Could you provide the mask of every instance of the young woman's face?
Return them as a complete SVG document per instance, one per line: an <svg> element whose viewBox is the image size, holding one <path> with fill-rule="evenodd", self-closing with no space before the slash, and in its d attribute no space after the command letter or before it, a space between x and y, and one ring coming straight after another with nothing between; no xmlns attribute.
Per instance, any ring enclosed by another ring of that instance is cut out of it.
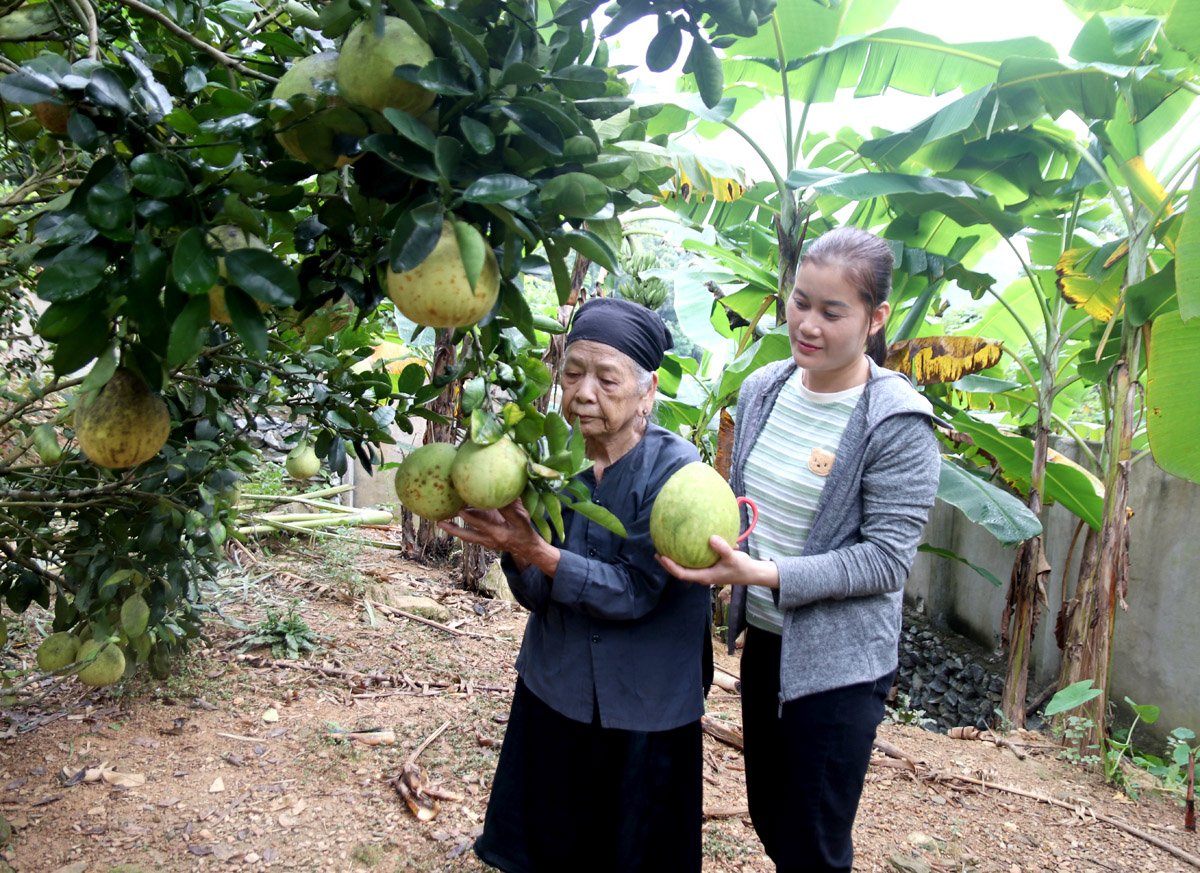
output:
<svg viewBox="0 0 1200 873"><path fill-rule="evenodd" d="M864 356L867 337L884 327L889 309L887 302L871 312L839 264L825 265L808 262L799 267L793 292L787 307L787 323L793 357L799 367L807 371L806 384L812 391L831 392L848 389L864 382L868 371Z"/></svg>

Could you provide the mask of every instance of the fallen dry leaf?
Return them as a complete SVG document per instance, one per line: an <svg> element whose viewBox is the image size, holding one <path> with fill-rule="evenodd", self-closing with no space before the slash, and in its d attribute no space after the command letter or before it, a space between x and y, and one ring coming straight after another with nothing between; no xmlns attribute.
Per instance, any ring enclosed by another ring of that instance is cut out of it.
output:
<svg viewBox="0 0 1200 873"><path fill-rule="evenodd" d="M274 723L279 721L279 713L273 706L264 711L261 717L262 721L266 723Z"/></svg>
<svg viewBox="0 0 1200 873"><path fill-rule="evenodd" d="M217 777L213 782L208 789L209 793L216 793L223 792L225 788L222 777Z"/></svg>

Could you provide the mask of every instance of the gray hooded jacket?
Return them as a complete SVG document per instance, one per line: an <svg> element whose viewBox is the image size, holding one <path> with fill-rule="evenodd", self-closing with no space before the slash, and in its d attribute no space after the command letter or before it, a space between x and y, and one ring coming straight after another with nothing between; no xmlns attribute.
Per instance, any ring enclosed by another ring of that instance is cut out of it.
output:
<svg viewBox="0 0 1200 873"><path fill-rule="evenodd" d="M876 679L896 668L903 588L939 484L940 455L931 424L931 407L904 376L872 364L870 377L844 431L801 556L776 558L781 584L774 597L784 614L780 684L782 701ZM740 391L730 481L735 493L743 496L745 463L784 385L797 367L790 359L763 367L747 379ZM734 586L729 618L730 653L745 623L745 586ZM749 521L743 506L743 527Z"/></svg>

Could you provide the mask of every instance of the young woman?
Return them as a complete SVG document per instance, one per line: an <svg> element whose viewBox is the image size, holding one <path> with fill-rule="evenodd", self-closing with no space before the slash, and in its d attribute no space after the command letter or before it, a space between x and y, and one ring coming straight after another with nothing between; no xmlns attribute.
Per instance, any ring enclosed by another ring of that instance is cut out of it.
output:
<svg viewBox="0 0 1200 873"><path fill-rule="evenodd" d="M937 488L940 460L927 403L904 376L881 368L893 259L890 248L878 237L851 227L823 234L805 252L786 311L792 358L763 368L746 380L739 398L731 476L733 490L756 501L760 519L742 552L713 537L720 559L711 569L685 570L661 555L659 559L677 578L709 586L734 585L729 622L730 652L741 629L747 629L741 668L746 775L750 814L757 833L780 873L852 870L851 833L876 731L896 671L903 587Z"/></svg>
<svg viewBox="0 0 1200 873"><path fill-rule="evenodd" d="M710 591L675 580L655 560L648 522L653 501L670 474L699 457L692 444L649 421L659 366L672 338L657 313L625 300L597 297L579 309L568 337L561 372L562 412L580 432L593 467L582 476L596 502L620 518L629 536L621 538L577 513L564 512L565 539L547 543L536 534L520 501L498 511L463 510L462 524L440 523L448 533L502 552L502 565L515 596L530 612L516 666L519 676L477 853L484 862L508 873L699 873L701 867L703 666L710 634Z"/></svg>

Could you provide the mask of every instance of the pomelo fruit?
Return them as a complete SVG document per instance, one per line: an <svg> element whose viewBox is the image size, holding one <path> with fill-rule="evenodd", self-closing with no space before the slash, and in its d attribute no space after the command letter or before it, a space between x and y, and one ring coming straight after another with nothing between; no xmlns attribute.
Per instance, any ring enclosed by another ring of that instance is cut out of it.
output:
<svg viewBox="0 0 1200 873"><path fill-rule="evenodd" d="M77 637L66 631L50 634L39 646L36 653L36 661L39 669L46 672L52 672L62 669L75 661L80 647L80 643Z"/></svg>
<svg viewBox="0 0 1200 873"><path fill-rule="evenodd" d="M736 543L740 527L739 505L731 488L715 469L699 461L684 466L669 477L656 498L650 517L650 534L658 552L686 568L706 568L716 563L718 556L708 543L712 535L719 535L732 546Z"/></svg>
<svg viewBox="0 0 1200 873"><path fill-rule="evenodd" d="M387 108L396 108L415 116L423 114L434 103L435 95L422 87L393 76L395 67L405 65L424 66L435 58L431 49L405 20L386 15L383 20L382 32L377 32L373 18L362 21L346 36L337 62L336 79L340 95L348 101L381 112Z"/></svg>
<svg viewBox="0 0 1200 873"><path fill-rule="evenodd" d="M387 293L400 311L413 322L430 327L460 327L474 324L491 310L498 297L500 282L499 266L492 250L480 233L472 225L459 221L445 221L435 247L422 263L407 272L397 273L387 268Z"/></svg>
<svg viewBox="0 0 1200 873"><path fill-rule="evenodd" d="M285 467L289 475L294 479L301 481L310 479L320 471L321 463L312 446L305 442L299 444L289 452L285 460Z"/></svg>
<svg viewBox="0 0 1200 873"><path fill-rule="evenodd" d="M276 122L276 138L287 152L297 159L309 163L320 173L352 163L358 152L358 141L371 132L367 124L355 111L344 106L342 100L321 89L322 83L335 81L338 58L338 52L328 51L300 58L286 71L273 90L272 98L286 102L298 95L305 95L313 104L305 103ZM321 108L317 109L314 104L322 100Z"/></svg>
<svg viewBox="0 0 1200 873"><path fill-rule="evenodd" d="M76 660L85 661L94 658L88 665L80 670L78 677L82 683L94 687L112 685L123 677L125 669L125 657L120 647L112 643L89 640L80 647Z"/></svg>
<svg viewBox="0 0 1200 873"><path fill-rule="evenodd" d="M82 400L75 413L74 429L82 451L94 464L115 469L133 467L155 456L165 444L170 432L170 417L166 404L159 395L151 391L139 375L131 370L119 367L95 397Z"/></svg>
<svg viewBox="0 0 1200 873"><path fill-rule="evenodd" d="M428 443L408 454L397 469L395 479L396 492L401 503L419 517L432 520L442 520L455 516L465 503L453 486L449 472L457 454L456 446L445 443Z"/></svg>
<svg viewBox="0 0 1200 873"><path fill-rule="evenodd" d="M128 638L132 639L144 635L146 631L150 614L149 606L143 596L139 593L135 593L124 600L120 610L120 626Z"/></svg>
<svg viewBox="0 0 1200 873"><path fill-rule="evenodd" d="M527 457L524 451L508 437L503 437L495 443L485 447L468 440L459 447L450 469L451 480L460 497L471 507L494 509L508 505L520 496L527 482Z"/></svg>
<svg viewBox="0 0 1200 873"><path fill-rule="evenodd" d="M229 251L244 248L268 249L262 240L234 225L221 225L211 229L207 235L209 245L220 250ZM210 288L208 292L210 307L210 318L218 323L229 325L232 321L225 299L225 287L219 283ZM218 256L218 267L220 278L225 279L227 275L224 257ZM260 311L265 311L271 307L260 301L256 301Z"/></svg>
<svg viewBox="0 0 1200 873"><path fill-rule="evenodd" d="M69 119L71 111L70 107L61 103L47 100L34 103L31 108L33 113L45 130L57 135L63 135L67 133Z"/></svg>

